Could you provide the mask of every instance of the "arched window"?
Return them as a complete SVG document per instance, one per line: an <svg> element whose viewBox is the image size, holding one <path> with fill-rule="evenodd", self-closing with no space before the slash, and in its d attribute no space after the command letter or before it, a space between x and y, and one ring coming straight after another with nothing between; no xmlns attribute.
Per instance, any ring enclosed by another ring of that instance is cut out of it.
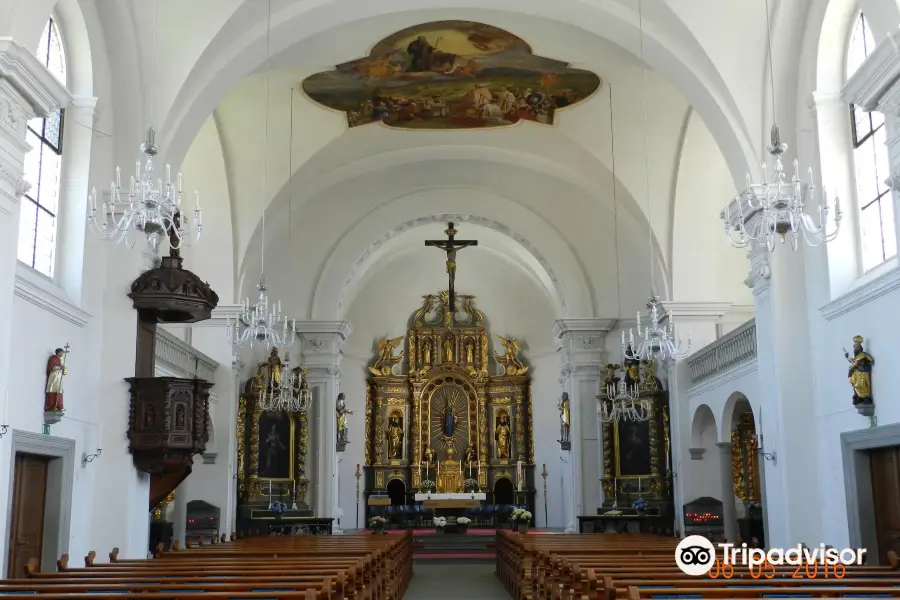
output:
<svg viewBox="0 0 900 600"><path fill-rule="evenodd" d="M867 271L896 255L896 237L892 198L889 187L884 181L890 177L889 163L883 114L876 112L866 112L852 104L850 112L857 193L857 205L859 209L862 267ZM850 36L847 57L847 75L849 79L875 48L875 42L865 16L861 13L856 20Z"/></svg>
<svg viewBox="0 0 900 600"><path fill-rule="evenodd" d="M63 146L64 109L58 109L45 118L30 119L27 126L26 141L32 149L25 155L24 176L30 187L21 200L18 248L18 260L51 278L54 274L58 211L60 194L60 181ZM66 84L66 59L57 24L51 17L44 29L36 56L61 83Z"/></svg>

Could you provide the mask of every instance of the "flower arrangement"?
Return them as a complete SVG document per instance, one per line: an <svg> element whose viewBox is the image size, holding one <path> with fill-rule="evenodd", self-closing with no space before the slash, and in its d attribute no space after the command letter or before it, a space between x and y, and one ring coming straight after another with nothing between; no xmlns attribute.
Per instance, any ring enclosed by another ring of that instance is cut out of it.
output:
<svg viewBox="0 0 900 600"><path fill-rule="evenodd" d="M646 510L647 506L647 502L643 498L639 497L639 498L635 500L633 504L633 508L637 510L638 512L642 512Z"/></svg>
<svg viewBox="0 0 900 600"><path fill-rule="evenodd" d="M434 517L433 519L433 523L436 528L443 528L447 526L447 519L444 517Z"/></svg>
<svg viewBox="0 0 900 600"><path fill-rule="evenodd" d="M514 510L511 514L510 519L514 522L523 522L527 523L531 521L532 515L529 511L520 508Z"/></svg>
<svg viewBox="0 0 900 600"><path fill-rule="evenodd" d="M463 485L466 490L477 491L479 487L477 480L472 478L464 479Z"/></svg>
<svg viewBox="0 0 900 600"><path fill-rule="evenodd" d="M603 512L604 516L618 516L622 514L623 513L619 510L609 510L604 513Z"/></svg>
<svg viewBox="0 0 900 600"><path fill-rule="evenodd" d="M269 509L275 514L275 519L280 519L288 507L284 502L277 501L269 505Z"/></svg>
<svg viewBox="0 0 900 600"><path fill-rule="evenodd" d="M471 521L472 520L466 517L460 517L456 519L456 523L459 525L466 526L470 525Z"/></svg>
<svg viewBox="0 0 900 600"><path fill-rule="evenodd" d="M381 516L372 516L368 521L369 527L377 531L383 530L387 523L387 519Z"/></svg>
<svg viewBox="0 0 900 600"><path fill-rule="evenodd" d="M430 492L434 490L436 486L434 481L428 479L421 481L420 485L420 489L429 491Z"/></svg>

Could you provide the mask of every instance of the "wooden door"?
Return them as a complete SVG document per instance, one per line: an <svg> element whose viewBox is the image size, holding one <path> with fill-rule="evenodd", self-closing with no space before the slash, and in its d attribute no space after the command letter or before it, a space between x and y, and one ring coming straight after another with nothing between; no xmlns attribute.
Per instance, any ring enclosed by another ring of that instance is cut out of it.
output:
<svg viewBox="0 0 900 600"><path fill-rule="evenodd" d="M15 466L13 486L12 520L9 539L8 578L25 578L25 567L31 558L35 558L40 562L42 554L43 528L46 496L48 459L41 456L17 453L15 459Z"/></svg>
<svg viewBox="0 0 900 600"><path fill-rule="evenodd" d="M878 552L879 564L888 564L887 553L891 550L900 553L900 446L875 449L870 454L871 476L877 534Z"/></svg>

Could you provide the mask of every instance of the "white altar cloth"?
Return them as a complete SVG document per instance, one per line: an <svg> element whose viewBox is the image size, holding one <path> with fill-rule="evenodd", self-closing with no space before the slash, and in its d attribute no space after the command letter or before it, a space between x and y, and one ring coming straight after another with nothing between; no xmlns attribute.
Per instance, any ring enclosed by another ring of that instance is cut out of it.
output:
<svg viewBox="0 0 900 600"><path fill-rule="evenodd" d="M430 494L426 493L415 493L415 501L436 500L479 500L483 501L486 500L486 493L434 493Z"/></svg>

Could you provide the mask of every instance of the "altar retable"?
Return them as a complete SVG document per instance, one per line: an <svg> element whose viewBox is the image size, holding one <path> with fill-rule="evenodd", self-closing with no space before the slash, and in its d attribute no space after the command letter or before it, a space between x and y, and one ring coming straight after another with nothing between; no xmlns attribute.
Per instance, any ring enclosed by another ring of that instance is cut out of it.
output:
<svg viewBox="0 0 900 600"><path fill-rule="evenodd" d="M475 308L475 296L455 293L452 304L449 290L423 296L422 306L413 314L412 325L403 337L405 345L396 356L391 352L378 354L369 368L365 421L365 495L390 496L393 505L419 502L471 501L534 506L534 447L529 367L517 356L521 346L515 338L498 336L500 351L492 355L484 315ZM457 270L455 259L451 275Z"/></svg>

